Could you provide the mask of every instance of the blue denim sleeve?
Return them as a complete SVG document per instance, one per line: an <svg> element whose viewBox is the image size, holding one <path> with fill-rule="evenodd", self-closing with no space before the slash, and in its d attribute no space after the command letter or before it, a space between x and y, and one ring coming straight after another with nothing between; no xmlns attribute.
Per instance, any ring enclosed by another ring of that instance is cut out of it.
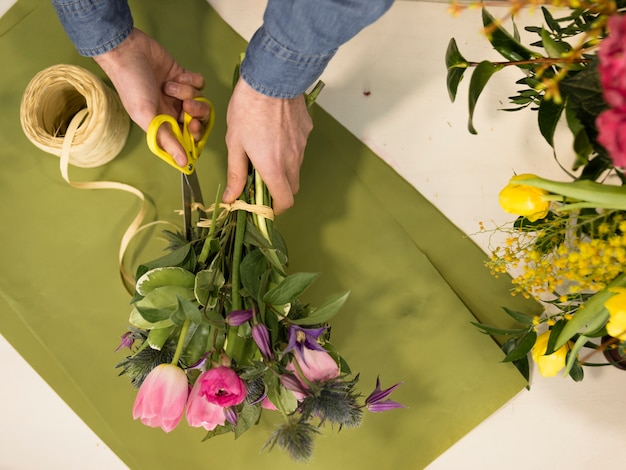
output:
<svg viewBox="0 0 626 470"><path fill-rule="evenodd" d="M375 21L389 9L394 0L269 0L263 19L264 23L254 35L249 44L240 70L242 78L256 91L272 97L291 98L301 94L318 79L340 46L349 40L364 28Z"/></svg>
<svg viewBox="0 0 626 470"><path fill-rule="evenodd" d="M133 27L133 18L127 0L51 0L61 22L67 34L79 53L84 56L93 56L102 54L114 48L127 38Z"/></svg>

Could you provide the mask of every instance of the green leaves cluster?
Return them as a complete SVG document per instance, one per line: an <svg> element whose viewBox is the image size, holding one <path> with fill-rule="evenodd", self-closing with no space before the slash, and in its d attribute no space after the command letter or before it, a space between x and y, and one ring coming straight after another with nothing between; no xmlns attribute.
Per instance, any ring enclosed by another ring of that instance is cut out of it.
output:
<svg viewBox="0 0 626 470"><path fill-rule="evenodd" d="M497 72L511 66L520 68L521 78L514 83L521 87L508 99L513 106L505 111L516 111L527 108L537 112L537 120L539 131L549 145L554 149L554 137L558 124L564 119L572 135L572 147L576 156L572 171L581 170L580 179L595 180L613 166L605 150L597 141L596 117L606 108L597 71L597 60L594 54L584 52L593 48L591 40L574 48L571 43L582 35L589 34L594 39L601 39L605 34L604 29L598 30L599 19L605 13L586 7L568 9L563 17L555 17L547 7L541 7L543 26L526 26L525 31L537 35L538 40L530 43L528 47L522 43L517 25L513 21L513 29L510 33L484 8L482 12L482 18L488 41L505 60L498 62L485 60L478 62L468 61L460 52L454 38L449 43L445 58L447 73L447 88L451 101L455 101L460 83L468 69L473 68L468 89L468 101L469 107L468 130L473 134L477 133L473 120L478 100L492 76Z"/></svg>

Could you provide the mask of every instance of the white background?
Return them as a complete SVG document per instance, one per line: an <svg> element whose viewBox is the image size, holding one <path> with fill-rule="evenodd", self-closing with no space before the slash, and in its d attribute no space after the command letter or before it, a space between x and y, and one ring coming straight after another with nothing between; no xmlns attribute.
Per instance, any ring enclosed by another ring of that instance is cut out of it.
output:
<svg viewBox="0 0 626 470"><path fill-rule="evenodd" d="M479 133L476 137L467 133L467 78L461 85L456 104L450 103L446 92L444 56L449 39L454 36L463 54L470 60L497 59L480 32L480 11L470 10L455 18L448 13L446 3L397 1L386 15L342 48L322 78L327 85L318 102L402 175L468 235L476 233L480 220L490 227L511 220L498 206L497 194L513 173L531 172L557 179L565 178L552 159L551 152L538 133L532 112L508 113L497 110L506 106L506 97L515 93L513 81L521 77L512 70L494 78L478 105L475 122ZM544 379L534 372L531 391L523 391L430 465L428 470L474 469L565 469L572 470L623 465L626 460L626 372L611 367L588 369L582 384L560 377ZM61 469L122 469L126 467L60 399L0 335L0 470ZM265 0L208 0L246 40L261 22ZM486 251L488 239L485 235L473 238ZM0 14L4 13L14 0L0 0ZM529 21L539 24L541 17L536 12ZM503 8L489 8L497 17Z"/></svg>

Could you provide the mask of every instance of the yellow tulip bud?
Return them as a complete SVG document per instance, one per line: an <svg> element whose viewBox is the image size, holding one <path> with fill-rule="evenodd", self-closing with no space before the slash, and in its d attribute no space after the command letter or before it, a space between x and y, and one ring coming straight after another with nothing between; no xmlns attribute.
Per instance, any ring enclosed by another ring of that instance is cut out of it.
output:
<svg viewBox="0 0 626 470"><path fill-rule="evenodd" d="M567 354L569 350L569 343L563 346L556 351L549 355L546 354L550 331L546 331L537 337L535 344L532 349L531 354L533 359L537 365L540 374L544 377L551 377L557 375L559 371L565 367Z"/></svg>
<svg viewBox="0 0 626 470"><path fill-rule="evenodd" d="M523 216L527 218L532 222L543 218L548 214L550 203L542 197L549 192L542 189L522 184L523 178L531 178L535 175L518 175L513 177L507 186L503 188L499 195L499 201L502 208L507 212Z"/></svg>
<svg viewBox="0 0 626 470"><path fill-rule="evenodd" d="M606 330L609 335L622 341L626 341L626 288L614 288L610 290L617 293L605 302L605 306L609 313L609 319L606 325Z"/></svg>

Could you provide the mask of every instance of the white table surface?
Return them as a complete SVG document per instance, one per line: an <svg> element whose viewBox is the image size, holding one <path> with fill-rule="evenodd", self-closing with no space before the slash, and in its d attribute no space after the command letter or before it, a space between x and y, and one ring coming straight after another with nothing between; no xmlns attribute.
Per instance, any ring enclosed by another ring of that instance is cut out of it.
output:
<svg viewBox="0 0 626 470"><path fill-rule="evenodd" d="M447 4L440 2L397 1L384 17L341 48L322 78L327 86L317 102L400 173L465 233L474 235L481 220L488 226L511 220L498 206L497 194L513 173L531 172L559 179L563 175L552 160L550 148L541 140L532 113L507 113L497 110L511 93L515 73L494 78L478 105L475 123L480 135L474 137L467 132L467 78L461 85L456 105L449 102L445 86L444 54L450 37L454 36L467 59L496 58L480 34L480 11L468 11L455 19L447 13ZM530 392L524 390L428 466L428 470L564 469L573 470L623 465L626 457L626 372L613 368L586 369L586 379L580 384L563 377L544 379L533 372ZM117 470L127 468L34 371L0 335L0 470L61 469ZM265 0L207 0L247 40L261 21ZM0 15L12 5L15 0L0 0ZM488 237L476 236L475 241L487 251ZM540 21L537 12L532 21ZM496 14L503 9L491 8Z"/></svg>

